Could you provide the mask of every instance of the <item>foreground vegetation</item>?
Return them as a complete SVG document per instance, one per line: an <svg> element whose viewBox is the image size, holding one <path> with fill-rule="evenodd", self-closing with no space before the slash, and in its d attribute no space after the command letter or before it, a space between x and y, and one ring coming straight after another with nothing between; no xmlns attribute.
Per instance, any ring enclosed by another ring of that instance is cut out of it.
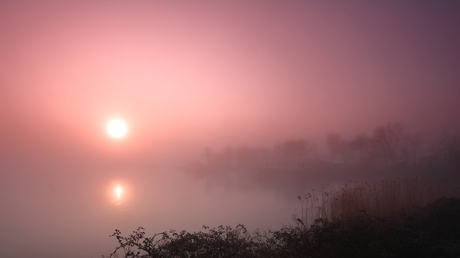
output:
<svg viewBox="0 0 460 258"><path fill-rule="evenodd" d="M221 226L217 228L204 227L204 231L190 233L186 231L177 232L173 230L156 234L148 238L141 227L128 236L123 236L118 229L112 236L118 240L118 247L107 257L130 257L134 258L161 257L315 257L460 257L460 189L455 185L447 182L427 183L415 178L380 181L373 184L365 184L347 185L334 191L322 192L317 195L308 194L303 198L299 197L303 204L303 211L300 217L294 217L296 224L274 231L249 233L243 225L239 225L234 228Z"/></svg>
<svg viewBox="0 0 460 258"><path fill-rule="evenodd" d="M389 221L393 222L397 222L403 214L409 214L415 212L421 207L425 206L443 197L449 197L460 198L460 187L458 181L438 180L433 179L429 181L416 178L400 178L376 181L371 183L354 183L350 182L339 188L331 191L324 191L316 192L313 190L303 196L298 196L302 207L300 216L296 219L302 224L307 226L312 224L317 219L327 219L332 221L339 219L352 217L363 212L373 218L384 218Z"/></svg>

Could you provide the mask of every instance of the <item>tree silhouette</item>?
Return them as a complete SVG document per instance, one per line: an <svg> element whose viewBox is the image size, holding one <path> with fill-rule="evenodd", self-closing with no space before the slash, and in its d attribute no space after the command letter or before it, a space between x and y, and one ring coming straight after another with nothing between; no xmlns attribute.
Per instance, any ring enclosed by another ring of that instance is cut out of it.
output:
<svg viewBox="0 0 460 258"><path fill-rule="evenodd" d="M421 138L418 136L408 132L405 125L401 123L389 123L384 126L377 127L373 132L372 143L374 154L381 166L388 167L398 164L405 164L414 163L417 159L419 155L421 146Z"/></svg>
<svg viewBox="0 0 460 258"><path fill-rule="evenodd" d="M340 154L341 147L343 139L342 138L339 134L335 133L328 133L326 140L328 149L331 156L331 161L334 162L336 157Z"/></svg>
<svg viewBox="0 0 460 258"><path fill-rule="evenodd" d="M301 139L296 139L298 140L286 140L281 146L281 152L287 156L290 161L298 162L299 163L303 161L308 153L310 145L310 143L305 140Z"/></svg>

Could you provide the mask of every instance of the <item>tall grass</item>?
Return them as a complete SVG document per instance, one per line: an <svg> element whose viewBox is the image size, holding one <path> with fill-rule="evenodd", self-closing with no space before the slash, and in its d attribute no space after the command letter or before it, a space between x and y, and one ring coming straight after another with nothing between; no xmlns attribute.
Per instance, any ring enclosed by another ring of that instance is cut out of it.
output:
<svg viewBox="0 0 460 258"><path fill-rule="evenodd" d="M413 211L418 207L424 206L442 197L455 197L460 198L460 187L449 181L424 181L418 178L395 178L397 179L382 180L371 183L360 183L354 182L334 190L328 191L323 190L317 193L313 190L305 195L303 198L299 196L302 204L302 212L299 218L305 226L311 225L315 219L322 218L331 220L355 216L365 211L369 216L373 217L384 218L388 220L395 220L399 218L401 213L407 213Z"/></svg>

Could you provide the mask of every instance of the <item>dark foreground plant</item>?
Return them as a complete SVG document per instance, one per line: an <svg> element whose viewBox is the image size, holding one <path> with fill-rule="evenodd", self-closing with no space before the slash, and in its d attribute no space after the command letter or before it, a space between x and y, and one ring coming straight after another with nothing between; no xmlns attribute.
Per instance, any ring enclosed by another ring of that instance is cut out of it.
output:
<svg viewBox="0 0 460 258"><path fill-rule="evenodd" d="M201 232L190 233L186 231L177 232L173 230L156 234L150 238L145 236L144 228L140 227L130 235L126 237L121 235L121 231L117 230L111 235L117 238L119 246L107 257L119 257L120 249L124 253L122 257L138 258L155 257L230 257L266 257L264 250L269 248L266 241L268 233L261 233L257 231L251 235L243 225L238 225L236 228L220 226L217 228L211 228L204 226L205 232Z"/></svg>
<svg viewBox="0 0 460 258"><path fill-rule="evenodd" d="M390 220L372 217L363 210L351 216L333 220L317 219L312 225L307 228L299 218L296 226L286 226L277 231L262 232L256 231L250 235L242 224L235 228L220 226L216 228L203 227L205 231L190 233L186 231L177 232L173 230L156 234L151 237L146 237L142 226L128 236L122 236L120 231L116 230L112 236L116 237L119 245L108 257L144 258L161 257L169 258L214 257L265 257L269 258L306 257L330 258L337 257L447 257L460 257L460 199L443 197L428 205L413 212L401 214L399 220Z"/></svg>

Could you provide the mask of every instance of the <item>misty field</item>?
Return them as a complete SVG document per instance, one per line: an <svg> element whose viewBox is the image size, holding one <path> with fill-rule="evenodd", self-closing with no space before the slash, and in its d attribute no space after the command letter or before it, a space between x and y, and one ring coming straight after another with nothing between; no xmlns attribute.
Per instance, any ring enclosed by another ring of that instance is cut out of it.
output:
<svg viewBox="0 0 460 258"><path fill-rule="evenodd" d="M417 178L397 179L391 180L383 180L372 183L348 184L335 190L321 192L317 194L309 193L302 197L298 197L302 204L301 216L293 215L293 225L285 226L279 230L265 232L257 231L249 233L244 225L238 225L234 228L227 226L221 226L214 228L203 226L204 231L190 233L186 231L177 232L173 230L156 234L148 238L141 227L128 236L123 236L118 229L113 235L117 240L119 245L108 257L237 257L460 257L460 188L448 181L427 182Z"/></svg>

